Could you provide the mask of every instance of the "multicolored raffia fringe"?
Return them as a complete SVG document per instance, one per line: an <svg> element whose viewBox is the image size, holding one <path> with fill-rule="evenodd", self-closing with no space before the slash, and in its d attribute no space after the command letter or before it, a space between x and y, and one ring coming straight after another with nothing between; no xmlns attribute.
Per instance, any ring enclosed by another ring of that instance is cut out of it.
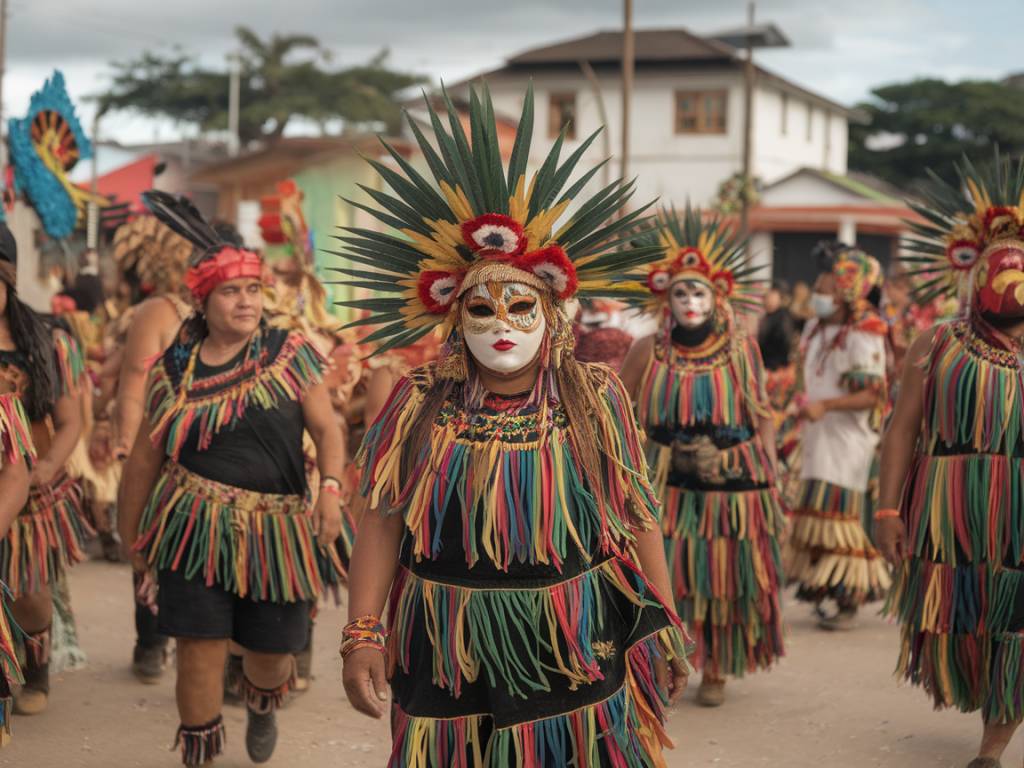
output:
<svg viewBox="0 0 1024 768"><path fill-rule="evenodd" d="M215 584L242 597L250 596L261 601L284 602L316 600L325 588L320 573L323 566L341 572L341 564L335 547L321 548L317 542L308 499L297 495L279 495L258 493L219 483L192 473L176 463L166 462L140 523L141 535L134 548L144 553L150 565L158 569L182 570L188 580L201 576L209 587Z"/></svg>
<svg viewBox="0 0 1024 768"><path fill-rule="evenodd" d="M0 580L8 585L15 598L36 592L55 581L60 570L85 559L84 542L95 534L82 511L82 493L78 483L65 474L50 484L32 488L27 505L15 519L8 533L0 542Z"/></svg>
<svg viewBox="0 0 1024 768"><path fill-rule="evenodd" d="M411 716L396 707L393 722L393 749L388 768L431 768L444 765L453 768L545 768L552 765L571 765L577 768L665 768L662 747L671 747L672 743L662 725L663 703L656 689L651 671L656 657L665 655L655 635L630 648L625 682L619 690L604 700L564 714L497 729L488 715L482 715L442 719Z"/></svg>
<svg viewBox="0 0 1024 768"><path fill-rule="evenodd" d="M183 764L191 768L204 765L223 753L226 743L226 732L222 716L218 715L215 719L204 725L198 726L190 726L180 725L177 732L172 751L180 747Z"/></svg>
<svg viewBox="0 0 1024 768"><path fill-rule="evenodd" d="M459 498L463 517L462 531L476 531L482 525L484 554L499 568L506 569L512 561L561 565L571 544L584 553L608 553L616 542L631 540L635 529L648 529L658 518L658 503L645 474L643 453L631 414L628 397L619 381L605 366L587 365L587 374L595 379L603 407L593 415L605 457L603 478L583 478L576 459L573 432L561 408L546 399L534 410L467 416L461 406L450 401L443 406L428 443L403 478L402 453L432 377L431 368L417 369L398 385L365 439L358 461L365 466L361 491L369 497L371 508L404 514L416 558L436 556L442 544L440 533L452 498ZM475 535L463 541L467 564L471 566L481 557ZM598 504L589 484L601 481L608 506ZM627 511L627 515L612 514L609 509Z"/></svg>
<svg viewBox="0 0 1024 768"><path fill-rule="evenodd" d="M18 663L15 642L14 631L20 632L9 609L14 598L5 585L0 582L0 747L9 741L13 701L12 694L12 686L22 684L24 680Z"/></svg>
<svg viewBox="0 0 1024 768"><path fill-rule="evenodd" d="M58 376L58 392L60 396L64 396L76 393L86 371L85 357L80 346L76 340L63 330L56 330L54 334L55 354Z"/></svg>
<svg viewBox="0 0 1024 768"><path fill-rule="evenodd" d="M411 658L413 634L425 626L433 650L432 683L460 697L463 681L475 682L482 671L490 685L524 699L537 690L552 691L552 679L565 680L572 688L604 679L597 660L609 594L617 594L637 608L661 606L643 578L619 558L612 557L564 581L536 588L477 588L428 580L402 567L392 592L389 623L391 628L390 659L406 672L424 660ZM535 634L538 642L521 647L520 638Z"/></svg>
<svg viewBox="0 0 1024 768"><path fill-rule="evenodd" d="M168 369L169 362L182 352L173 346L153 368L148 391L146 412L154 426L151 436L154 444L162 445L172 459L177 460L193 426L198 425L198 449L208 448L215 434L234 425L251 406L270 410L284 400L300 400L307 389L322 380L324 357L300 334L292 332L288 335L276 356L271 361L267 347L259 334L254 340L243 364L229 373L193 381L200 345L196 342L183 352L189 356L180 379L176 380Z"/></svg>
<svg viewBox="0 0 1024 768"><path fill-rule="evenodd" d="M243 674L240 689L248 709L258 714L268 714L280 708L284 703L289 693L295 688L296 679L294 665L289 676L282 684L271 689L262 688L255 685Z"/></svg>
<svg viewBox="0 0 1024 768"><path fill-rule="evenodd" d="M1016 353L997 340L977 317L936 326L928 359L924 401L925 433L905 486L902 510L911 555L901 566L884 610L901 621L901 651L896 672L928 692L937 707L955 707L965 712L981 709L987 721L1010 722L1024 715L1021 698L1024 693L1020 632L1024 627L1019 598L1024 586L1024 443L1021 368Z"/></svg>
<svg viewBox="0 0 1024 768"><path fill-rule="evenodd" d="M4 464L13 464L23 460L28 461L30 467L34 463L36 456L31 434L31 428L20 398L13 394L2 394L0 398L0 454Z"/></svg>
<svg viewBox="0 0 1024 768"><path fill-rule="evenodd" d="M766 416L769 412L764 386L763 369L757 345L738 332L733 336L723 335L715 349L701 355L699 360L690 359L662 332L655 341L655 350L643 375L637 399L637 415L648 430L657 426L677 427L705 423L720 425L734 425L754 422L753 416Z"/></svg>
<svg viewBox="0 0 1024 768"><path fill-rule="evenodd" d="M865 529L868 505L867 493L852 490L820 480L802 480L797 502L794 509L792 526L785 551L784 569L789 581L800 583L799 597L813 602L832 597L847 605L858 605L883 598L891 583L888 567L881 555L872 544Z"/></svg>

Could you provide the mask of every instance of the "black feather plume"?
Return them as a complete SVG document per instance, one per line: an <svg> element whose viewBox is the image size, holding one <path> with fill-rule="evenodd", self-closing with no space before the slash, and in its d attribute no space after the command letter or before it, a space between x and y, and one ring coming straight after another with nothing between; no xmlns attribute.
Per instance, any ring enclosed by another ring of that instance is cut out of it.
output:
<svg viewBox="0 0 1024 768"><path fill-rule="evenodd" d="M195 246L200 257L220 246L227 244L190 201L183 196L176 197L168 193L157 190L149 190L141 194L143 201L149 210L161 221L178 234L185 238Z"/></svg>

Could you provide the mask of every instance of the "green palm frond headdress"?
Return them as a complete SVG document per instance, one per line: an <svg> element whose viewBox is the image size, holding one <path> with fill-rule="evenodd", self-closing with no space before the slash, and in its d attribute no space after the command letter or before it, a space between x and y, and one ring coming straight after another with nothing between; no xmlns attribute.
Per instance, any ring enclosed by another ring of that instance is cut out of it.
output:
<svg viewBox="0 0 1024 768"><path fill-rule="evenodd" d="M448 126L427 99L427 108L436 148L410 116L407 120L430 172L424 177L398 151L382 140L399 170L369 159L393 192L389 193L362 186L374 205L350 202L394 230L386 232L346 227L338 237L344 247L335 253L355 263L335 270L349 276L342 284L373 291L375 297L339 302L344 306L371 313L352 325L381 325L366 341L381 342L378 352L411 344L441 324L453 327L460 294L472 286L490 280L524 282L562 301L574 295L639 301L646 293L635 280L636 270L659 255L658 247L637 245L632 241L638 225L642 225L644 208L612 219L631 197L635 183L617 180L584 200L583 191L604 163L596 165L570 184L574 171L599 132L590 135L563 161L560 157L565 138L564 129L533 176L527 179L527 166L534 126L533 87L528 90L506 169L503 163L489 90L470 89L468 134L447 92L442 92Z"/></svg>
<svg viewBox="0 0 1024 768"><path fill-rule="evenodd" d="M637 243L644 246L653 246L659 248L659 259L647 267L645 276L648 295L644 306L652 314L665 306L670 286L678 280L698 280L710 286L719 301L727 301L739 312L753 312L759 309L763 284L757 277L763 266L753 264L750 259L748 238L741 237L720 214L704 214L701 209L687 205L681 217L674 208L663 208L658 212L656 228L638 236Z"/></svg>
<svg viewBox="0 0 1024 768"><path fill-rule="evenodd" d="M982 273L987 269L985 255L996 245L1009 243L1024 249L1024 157L1015 164L997 151L993 162L977 167L966 156L955 166L958 177L956 186L947 182L928 169L929 181L919 193L919 200L907 200L908 206L921 217L921 221L909 221L912 234L903 238L901 245L905 252L902 259L914 281L914 298L923 305L937 299L959 298L966 306L976 299L969 294L972 286L976 288L985 283Z"/></svg>

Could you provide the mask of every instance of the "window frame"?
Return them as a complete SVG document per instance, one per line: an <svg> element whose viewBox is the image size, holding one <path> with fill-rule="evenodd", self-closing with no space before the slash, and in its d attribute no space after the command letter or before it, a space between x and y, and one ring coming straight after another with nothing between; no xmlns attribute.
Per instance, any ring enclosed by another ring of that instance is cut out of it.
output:
<svg viewBox="0 0 1024 768"><path fill-rule="evenodd" d="M577 99L578 95L576 91L551 91L548 95L548 140L554 140L558 138L563 128L567 125L566 140L575 140L577 135L578 109ZM568 120L563 119L565 103L571 103L572 118Z"/></svg>
<svg viewBox="0 0 1024 768"><path fill-rule="evenodd" d="M674 96L673 135L713 135L722 136L728 134L729 122L729 89L725 88L697 89L675 89ZM721 108L719 112L706 109L708 98L716 98ZM681 109L681 103L684 98L693 99L693 110L685 112ZM693 117L694 124L693 128L684 128L682 124L684 117ZM712 125L710 119L716 116L720 125Z"/></svg>

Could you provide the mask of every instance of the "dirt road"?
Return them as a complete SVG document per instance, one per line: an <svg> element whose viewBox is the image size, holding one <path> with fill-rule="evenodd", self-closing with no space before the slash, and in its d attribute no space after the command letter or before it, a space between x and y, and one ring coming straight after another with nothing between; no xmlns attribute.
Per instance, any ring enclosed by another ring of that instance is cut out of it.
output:
<svg viewBox="0 0 1024 768"><path fill-rule="evenodd" d="M897 642L895 628L872 616L865 616L858 630L833 636L816 630L805 606L788 602L788 658L774 671L729 684L727 706L713 711L696 707L691 691L671 717L669 728L678 748L667 756L671 768L732 767L811 768L962 768L972 756L980 730L978 716L933 712L927 698L917 690L899 687L891 677ZM174 704L173 671L157 686L140 686L127 669L133 640L130 606L130 578L126 567L92 561L72 571L72 591L83 644L89 655L88 669L61 675L53 681L50 709L41 717L15 719L13 743L0 753L0 766L43 768L175 768L181 760L168 750L178 723ZM313 687L280 714L281 738L272 765L288 768L384 768L388 752L388 733L385 723L371 721L354 712L345 701L339 681L340 663L335 651L343 613L332 607L321 612L317 628ZM224 768L249 766L244 747L244 711L227 707L228 754L217 763ZM1011 747L1006 766L1020 766L1022 747L1019 737Z"/></svg>

